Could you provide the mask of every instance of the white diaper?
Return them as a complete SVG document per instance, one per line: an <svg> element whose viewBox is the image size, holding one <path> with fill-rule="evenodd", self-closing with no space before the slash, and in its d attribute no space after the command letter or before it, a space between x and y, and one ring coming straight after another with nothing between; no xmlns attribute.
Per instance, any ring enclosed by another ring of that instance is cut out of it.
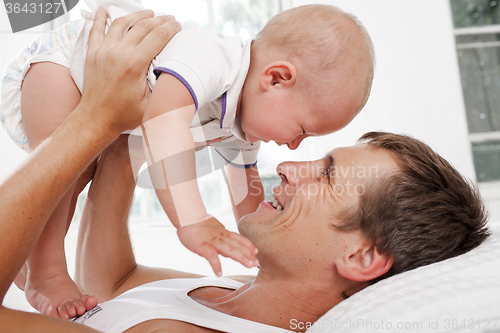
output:
<svg viewBox="0 0 500 333"><path fill-rule="evenodd" d="M49 31L38 37L34 40L30 46L23 50L17 59L10 63L6 69L2 79L0 101L0 121L5 130L14 142L24 150L28 152L30 151L27 138L22 120L20 103L21 101L21 91L23 80L31 65L38 62L52 62L70 68L70 63L72 52L74 42L83 26L84 20L70 22L53 31Z"/></svg>

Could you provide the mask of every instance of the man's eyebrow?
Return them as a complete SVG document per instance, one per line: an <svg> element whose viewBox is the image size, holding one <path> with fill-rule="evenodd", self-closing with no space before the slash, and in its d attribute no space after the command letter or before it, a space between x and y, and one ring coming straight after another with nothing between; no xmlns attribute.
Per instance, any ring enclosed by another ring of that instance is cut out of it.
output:
<svg viewBox="0 0 500 333"><path fill-rule="evenodd" d="M327 157L328 157L329 165L330 163L330 168L333 168L334 166L334 159L331 153L329 153Z"/></svg>

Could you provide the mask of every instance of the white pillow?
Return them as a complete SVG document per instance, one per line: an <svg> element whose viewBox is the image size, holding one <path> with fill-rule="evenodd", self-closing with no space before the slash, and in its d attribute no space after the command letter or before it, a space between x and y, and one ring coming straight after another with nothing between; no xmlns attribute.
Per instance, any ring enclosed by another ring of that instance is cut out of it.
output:
<svg viewBox="0 0 500 333"><path fill-rule="evenodd" d="M489 223L492 234L481 246L463 255L397 275L379 282L355 294L330 310L308 329L307 333L328 332L478 332L500 332L500 223ZM301 323L307 327L307 323Z"/></svg>

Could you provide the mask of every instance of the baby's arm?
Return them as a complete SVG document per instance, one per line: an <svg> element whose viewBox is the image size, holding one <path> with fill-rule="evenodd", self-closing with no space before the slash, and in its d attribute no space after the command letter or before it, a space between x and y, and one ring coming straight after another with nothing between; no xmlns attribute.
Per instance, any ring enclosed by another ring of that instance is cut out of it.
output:
<svg viewBox="0 0 500 333"><path fill-rule="evenodd" d="M241 235L227 231L219 221L207 214L199 192L196 176L195 157L195 146L191 132L189 128L196 110L190 93L183 83L173 76L163 73L158 79L144 117L143 129L151 177L161 204L171 221L178 230L178 234L181 241L188 249L206 258L209 262L217 275L221 275L218 254L237 260L247 267L253 267L256 262L255 254L256 250L252 243Z"/></svg>
<svg viewBox="0 0 500 333"><path fill-rule="evenodd" d="M146 152L152 180L163 208L176 228L192 224L206 219L207 214L197 187L195 166L194 151L195 146L191 132L190 127L195 111L195 106L191 95L185 86L176 78L164 72L158 79L144 117L143 126L144 137L147 148Z"/></svg>
<svg viewBox="0 0 500 333"><path fill-rule="evenodd" d="M236 220L237 221L243 216L247 214L252 213L256 210L258 206L264 199L264 192L257 166L255 166L248 168L241 168L230 165L226 165L226 169L228 180L228 185L233 207L233 213Z"/></svg>

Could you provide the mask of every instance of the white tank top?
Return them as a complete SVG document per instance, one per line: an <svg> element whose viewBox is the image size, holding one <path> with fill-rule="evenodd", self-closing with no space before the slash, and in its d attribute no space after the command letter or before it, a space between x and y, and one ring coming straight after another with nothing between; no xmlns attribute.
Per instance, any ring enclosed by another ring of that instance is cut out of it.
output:
<svg viewBox="0 0 500 333"><path fill-rule="evenodd" d="M251 333L260 332L264 333L291 332L287 330L228 315L200 304L188 296L189 292L201 287L211 286L235 289L242 287L242 283L226 278L204 277L206 278L188 278L163 280L150 283L134 288L111 300L100 305L73 321L107 333L122 332L136 325L149 320L160 319L169 319L181 321L216 330L239 333Z"/></svg>

